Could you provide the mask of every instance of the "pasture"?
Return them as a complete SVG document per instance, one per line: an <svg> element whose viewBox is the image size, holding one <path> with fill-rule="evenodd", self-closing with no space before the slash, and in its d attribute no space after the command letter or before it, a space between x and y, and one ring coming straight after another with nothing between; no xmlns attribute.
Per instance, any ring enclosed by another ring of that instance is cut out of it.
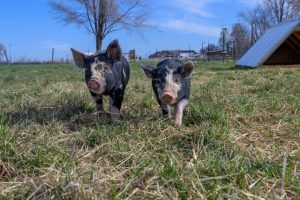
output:
<svg viewBox="0 0 300 200"><path fill-rule="evenodd" d="M131 63L131 76L122 109L122 119L117 123L111 124L108 115L95 116L95 106L84 82L84 72L71 65L32 65L0 66L0 199L296 199L300 198L300 68L264 67L253 70L233 69L234 63L225 63L212 62L196 64L192 77L192 86L190 102L184 115L182 128L176 128L172 119L163 118L149 82L137 64ZM105 108L109 102L105 97Z"/></svg>

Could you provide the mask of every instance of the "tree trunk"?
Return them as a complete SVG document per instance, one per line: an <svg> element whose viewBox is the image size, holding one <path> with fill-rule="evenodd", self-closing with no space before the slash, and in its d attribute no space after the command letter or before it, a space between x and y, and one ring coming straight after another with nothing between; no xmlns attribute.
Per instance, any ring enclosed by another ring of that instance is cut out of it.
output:
<svg viewBox="0 0 300 200"><path fill-rule="evenodd" d="M6 50L4 50L4 52L6 59L8 65L9 63L9 61Z"/></svg>
<svg viewBox="0 0 300 200"><path fill-rule="evenodd" d="M96 51L100 51L102 47L103 37L101 35L97 35L96 38Z"/></svg>
<svg viewBox="0 0 300 200"><path fill-rule="evenodd" d="M104 38L104 25L106 22L106 14L107 4L107 0L100 0L99 6L99 10L98 17L97 15L95 19L96 27L97 27L96 30L96 50L99 51L100 51L102 47L102 43Z"/></svg>

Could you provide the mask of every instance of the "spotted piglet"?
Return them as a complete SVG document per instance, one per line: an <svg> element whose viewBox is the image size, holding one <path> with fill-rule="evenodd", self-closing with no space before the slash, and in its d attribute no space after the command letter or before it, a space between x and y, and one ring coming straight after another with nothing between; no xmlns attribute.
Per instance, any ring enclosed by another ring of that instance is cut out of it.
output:
<svg viewBox="0 0 300 200"><path fill-rule="evenodd" d="M125 90L129 80L130 72L129 64L126 60L122 55L121 49L117 40L113 40L108 46L106 50L107 51L97 52L91 55L87 55L78 51L74 49L71 49L73 55L74 61L77 67L85 69L85 80L91 95L95 101L97 110L99 113L104 112L102 96L105 95L109 96L110 107L109 109L111 116L112 121L118 120L120 116L120 111L122 103Z"/></svg>
<svg viewBox="0 0 300 200"><path fill-rule="evenodd" d="M193 63L189 62L183 63L182 61L175 59L166 59L157 64L156 68L150 65L146 65L140 64L145 73L147 77L152 79L152 86L158 102L162 110L163 115L167 116L169 113L169 108L170 106L175 108L175 123L178 127L182 125L182 120L184 108L187 106L190 93L190 87L191 83L190 78L193 68Z"/></svg>

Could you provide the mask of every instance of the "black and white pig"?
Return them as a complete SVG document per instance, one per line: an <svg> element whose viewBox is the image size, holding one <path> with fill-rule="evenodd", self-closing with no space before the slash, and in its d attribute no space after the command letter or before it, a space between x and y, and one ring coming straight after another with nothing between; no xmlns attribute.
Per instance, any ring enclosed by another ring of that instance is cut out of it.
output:
<svg viewBox="0 0 300 200"><path fill-rule="evenodd" d="M166 59L157 64L156 68L150 65L146 65L140 64L146 75L148 77L152 79L152 86L158 102L162 109L163 115L169 115L169 106L175 107L175 113L174 117L175 119L175 123L178 127L182 125L182 120L183 112L188 103L190 92L190 87L191 83L190 78L193 68L193 63L189 62L183 63L182 61L175 59Z"/></svg>
<svg viewBox="0 0 300 200"><path fill-rule="evenodd" d="M122 52L118 40L115 40L110 43L105 51L97 52L91 55L87 55L78 51L74 49L71 49L73 55L74 61L78 68L85 68L85 80L91 95L95 101L97 110L99 113L104 112L103 104L102 95L108 95L110 104L109 111L111 113L111 117L112 121L118 120L120 116L120 111L124 95L125 89L128 83L130 74L130 68L128 63L122 55Z"/></svg>

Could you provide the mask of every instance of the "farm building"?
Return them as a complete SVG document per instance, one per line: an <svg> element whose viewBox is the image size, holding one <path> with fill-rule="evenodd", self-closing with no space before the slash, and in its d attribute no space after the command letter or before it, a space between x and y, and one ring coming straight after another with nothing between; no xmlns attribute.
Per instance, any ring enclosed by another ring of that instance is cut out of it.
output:
<svg viewBox="0 0 300 200"><path fill-rule="evenodd" d="M221 60L225 58L227 56L228 52L223 50L210 50L212 51L207 51L207 59L210 60Z"/></svg>
<svg viewBox="0 0 300 200"><path fill-rule="evenodd" d="M159 60L163 59L172 58L183 59L190 58L194 57L198 55L195 51L191 50L163 50L161 51L157 51L153 54L149 56L149 59L155 59Z"/></svg>
<svg viewBox="0 0 300 200"><path fill-rule="evenodd" d="M257 67L261 65L291 65L300 64L300 17L299 17L279 24L269 29L245 54L237 63L237 66L249 67L253 68Z"/></svg>

